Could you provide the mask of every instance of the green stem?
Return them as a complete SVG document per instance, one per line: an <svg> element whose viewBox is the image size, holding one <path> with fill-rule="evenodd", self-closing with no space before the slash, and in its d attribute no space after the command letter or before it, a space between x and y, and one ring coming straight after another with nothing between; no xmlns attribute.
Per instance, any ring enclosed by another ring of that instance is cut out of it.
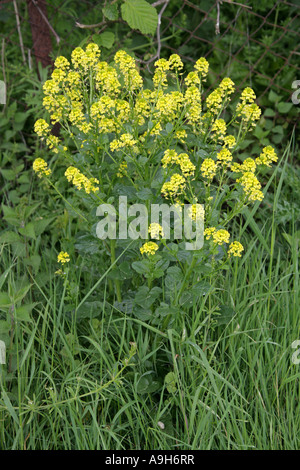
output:
<svg viewBox="0 0 300 470"><path fill-rule="evenodd" d="M112 238L110 248L111 246L111 264L113 264L114 263L116 259L115 248L116 241L113 239ZM121 291L120 282L117 278L117 280L115 280L116 293L118 302L121 302L122 300Z"/></svg>

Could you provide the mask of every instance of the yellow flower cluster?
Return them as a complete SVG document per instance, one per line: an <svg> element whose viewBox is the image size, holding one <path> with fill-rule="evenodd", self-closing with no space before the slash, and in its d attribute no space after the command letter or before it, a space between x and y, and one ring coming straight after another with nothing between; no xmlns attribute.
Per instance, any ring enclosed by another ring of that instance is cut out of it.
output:
<svg viewBox="0 0 300 470"><path fill-rule="evenodd" d="M127 133L126 134L122 134L120 137L120 139L115 139L110 143L110 147L111 151L119 150L125 147L133 147L135 146L137 142L131 134Z"/></svg>
<svg viewBox="0 0 300 470"><path fill-rule="evenodd" d="M175 196L177 196L181 194L185 188L186 183L184 177L178 174L173 174L175 175L172 175L169 182L165 182L162 187L161 191L163 196L167 198L171 198Z"/></svg>
<svg viewBox="0 0 300 470"><path fill-rule="evenodd" d="M227 230L223 229L216 230L216 228L215 227L211 227L204 230L204 236L208 241L211 237L213 242L213 243L217 245L221 245L224 243L229 243L230 234Z"/></svg>
<svg viewBox="0 0 300 470"><path fill-rule="evenodd" d="M155 88L162 88L167 87L168 84L167 79L167 72L170 68L170 62L165 59L159 59L154 63L155 67L155 72L153 78L153 83Z"/></svg>
<svg viewBox="0 0 300 470"><path fill-rule="evenodd" d="M125 161L121 163L119 167L118 171L116 175L117 177L122 178L127 175L127 161L126 163Z"/></svg>
<svg viewBox="0 0 300 470"><path fill-rule="evenodd" d="M68 253L63 251L58 254L57 261L61 263L62 264L64 264L70 262L70 257Z"/></svg>
<svg viewBox="0 0 300 470"><path fill-rule="evenodd" d="M192 86L190 85L198 86L200 84L200 80L199 75L195 72L190 72L187 76L184 81L187 86Z"/></svg>
<svg viewBox="0 0 300 470"><path fill-rule="evenodd" d="M66 70L68 70L70 68L70 64L68 60L63 56L60 56L56 58L54 62L54 66L59 69Z"/></svg>
<svg viewBox="0 0 300 470"><path fill-rule="evenodd" d="M196 63L194 67L197 72L199 72L203 80L204 79L205 79L208 73L209 68L209 64L207 60L203 57L202 57L196 61Z"/></svg>
<svg viewBox="0 0 300 470"><path fill-rule="evenodd" d="M145 119L146 119L150 116L151 108L150 104L149 95L145 97L146 93L140 93L137 98L135 103L134 108L136 119L139 125L143 125L145 123Z"/></svg>
<svg viewBox="0 0 300 470"><path fill-rule="evenodd" d="M100 55L100 51L98 45L91 43L87 45L85 52L81 47L75 48L72 52L71 57L71 61L74 67L74 68L84 70L82 71L86 72L98 62Z"/></svg>
<svg viewBox="0 0 300 470"><path fill-rule="evenodd" d="M40 179L43 175L45 176L49 176L51 173L51 169L49 168L48 167L47 163L41 158L37 158L36 160L35 158L33 165L33 169L37 174Z"/></svg>
<svg viewBox="0 0 300 470"><path fill-rule="evenodd" d="M181 105L183 101L183 94L177 91L174 91L170 93L163 94L157 99L156 106L156 113L157 117L162 119L162 121L166 120L170 121L176 119L178 115L181 108Z"/></svg>
<svg viewBox="0 0 300 470"><path fill-rule="evenodd" d="M241 164L234 162L231 166L232 171L238 172L242 172L242 173L246 172L250 172L254 173L256 168L256 164L254 160L253 159L249 157L250 158L245 159L242 164Z"/></svg>
<svg viewBox="0 0 300 470"><path fill-rule="evenodd" d="M71 166L65 171L65 175L68 181L73 183L76 188L80 190L83 189L88 195L92 192L97 192L99 189L99 187L95 185L99 183L98 179L94 178L88 178L80 172L77 168Z"/></svg>
<svg viewBox="0 0 300 470"><path fill-rule="evenodd" d="M232 161L233 157L229 149L225 147L220 150L220 151L217 155L217 159L220 163L220 164L225 166L229 164Z"/></svg>
<svg viewBox="0 0 300 470"><path fill-rule="evenodd" d="M187 132L184 130L179 130L175 132L175 136L181 143L185 143L185 139L187 138Z"/></svg>
<svg viewBox="0 0 300 470"><path fill-rule="evenodd" d="M128 89L132 91L142 87L143 83L142 77L140 75L136 67L135 60L128 54L124 50L119 50L115 55L114 59L116 64L118 64L119 67L124 80L125 86Z"/></svg>
<svg viewBox="0 0 300 470"><path fill-rule="evenodd" d="M232 135L228 135L224 137L224 141L223 146L226 147L231 148L235 147L236 143L236 140L234 136Z"/></svg>
<svg viewBox="0 0 300 470"><path fill-rule="evenodd" d="M140 252L143 254L150 255L154 255L159 248L157 244L154 242L149 241L151 242L147 242L140 248Z"/></svg>
<svg viewBox="0 0 300 470"><path fill-rule="evenodd" d="M184 100L186 105L186 116L191 124L195 124L199 122L201 119L201 112L202 108L201 99L201 95L199 90L197 86L192 85L186 89Z"/></svg>
<svg viewBox="0 0 300 470"><path fill-rule="evenodd" d="M185 178L189 177L194 176L195 171L196 167L195 166L191 161L189 157L186 153L183 153L178 156L178 163L180 167L180 169Z"/></svg>
<svg viewBox="0 0 300 470"><path fill-rule="evenodd" d="M247 87L242 91L241 96L241 103L244 104L248 103L252 103L255 101L256 97L255 93L254 92L250 87Z"/></svg>
<svg viewBox="0 0 300 470"><path fill-rule="evenodd" d="M225 119L216 119L213 124L211 130L214 135L218 141L223 141L225 137L226 131L226 122L223 120Z"/></svg>
<svg viewBox="0 0 300 470"><path fill-rule="evenodd" d="M151 238L158 239L159 239L160 235L163 239L164 235L163 229L161 225L157 223L151 223L148 230L149 234L150 234Z"/></svg>
<svg viewBox="0 0 300 470"><path fill-rule="evenodd" d="M243 245L239 242L237 241L233 241L229 246L228 253L227 251L229 258L232 254L232 256L237 257L241 257L241 254L244 249Z"/></svg>
<svg viewBox="0 0 300 470"><path fill-rule="evenodd" d="M194 221L200 220L204 220L205 215L205 211L203 205L199 204L192 204L188 211L188 216Z"/></svg>
<svg viewBox="0 0 300 470"><path fill-rule="evenodd" d="M210 158L206 158L203 162L201 166L201 172L203 177L209 179L207 180L212 180L216 174L217 169L217 165L215 161L214 160Z"/></svg>
<svg viewBox="0 0 300 470"><path fill-rule="evenodd" d="M208 112L212 114L218 114L221 108L223 100L223 96L222 92L220 88L216 88L213 92L210 93L206 99L206 104Z"/></svg>
<svg viewBox="0 0 300 470"><path fill-rule="evenodd" d="M246 105L242 108L241 112L243 124L246 128L249 126L255 127L256 123L257 122L254 122L259 120L261 115L261 110L258 106L257 104L253 103L252 104Z"/></svg>
<svg viewBox="0 0 300 470"><path fill-rule="evenodd" d="M164 155L161 161L163 168L165 168L170 165L174 164L179 166L181 171L184 178L193 177L195 172L196 167L191 161L188 155L185 153L178 154L175 150L171 149L167 149L164 153ZM164 186L165 189L171 187L166 182Z"/></svg>
<svg viewBox="0 0 300 470"><path fill-rule="evenodd" d="M256 96L253 90L249 86L243 90L241 94L240 101L237 105L236 112L237 116L241 116L243 127L247 129L248 128L255 127L256 123L260 118L261 114L261 110L258 105L254 103Z"/></svg>
<svg viewBox="0 0 300 470"><path fill-rule="evenodd" d="M229 95L233 93L235 90L234 83L229 77L225 77L221 82L219 86L220 91L221 89L222 94L224 97Z"/></svg>
<svg viewBox="0 0 300 470"><path fill-rule="evenodd" d="M257 178L252 171L247 171L243 173L241 177L236 180L239 184L240 183L248 199L253 202L256 201L260 201L262 200L264 196L261 190L261 185Z"/></svg>
<svg viewBox="0 0 300 470"><path fill-rule="evenodd" d="M117 96L119 93L121 88L121 84L118 78L117 70L113 67L108 65L107 62L103 61L99 62L95 65L95 83L96 89L111 96Z"/></svg>
<svg viewBox="0 0 300 470"><path fill-rule="evenodd" d="M49 134L49 124L43 119L39 119L35 122L34 126L34 130L37 134L41 138Z"/></svg>
<svg viewBox="0 0 300 470"><path fill-rule="evenodd" d="M169 58L168 63L169 61L169 69L172 70L179 71L183 69L183 64L181 59L179 55L177 54L172 54Z"/></svg>
<svg viewBox="0 0 300 470"><path fill-rule="evenodd" d="M255 159L255 163L258 165L264 165L268 167L270 167L273 162L277 162L278 158L276 153L273 147L269 146L265 147L264 147L261 154Z"/></svg>

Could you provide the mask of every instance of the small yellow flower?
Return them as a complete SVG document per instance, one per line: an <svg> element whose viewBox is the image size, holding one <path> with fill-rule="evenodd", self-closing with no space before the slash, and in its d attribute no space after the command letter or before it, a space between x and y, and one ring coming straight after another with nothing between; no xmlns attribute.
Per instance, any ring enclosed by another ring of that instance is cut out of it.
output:
<svg viewBox="0 0 300 470"><path fill-rule="evenodd" d="M212 235L215 233L216 229L215 227L211 227L204 230L204 235L207 241L208 240L212 237Z"/></svg>
<svg viewBox="0 0 300 470"><path fill-rule="evenodd" d="M278 158L276 153L273 147L271 146L267 146L265 147L264 147L262 152L259 157L258 156L255 160L255 163L258 165L264 165L268 167L270 167L273 162L277 162Z"/></svg>
<svg viewBox="0 0 300 470"><path fill-rule="evenodd" d="M71 166L65 171L65 175L68 181L73 183L76 188L80 190L84 189L87 194L90 194L92 192L96 193L99 189L100 188L95 185L100 184L99 183L98 179L94 178L88 178L80 172L77 168Z"/></svg>
<svg viewBox="0 0 300 470"><path fill-rule="evenodd" d="M240 98L242 103L245 104L246 102L251 103L252 103L255 101L256 97L255 92L250 87L246 87L241 94L241 98Z"/></svg>
<svg viewBox="0 0 300 470"><path fill-rule="evenodd" d="M127 163L125 160L123 163L122 161L119 167L118 171L116 175L117 177L122 178L127 175Z"/></svg>
<svg viewBox="0 0 300 470"><path fill-rule="evenodd" d="M195 70L199 72L203 79L207 76L209 68L209 64L207 60L203 57L199 58L194 66Z"/></svg>
<svg viewBox="0 0 300 470"><path fill-rule="evenodd" d="M212 234L213 243L218 244L216 245L221 245L224 243L229 243L229 241L230 235L228 231L224 229L219 229L221 230L214 231Z"/></svg>
<svg viewBox="0 0 300 470"><path fill-rule="evenodd" d="M184 130L179 130L175 132L175 136L181 143L185 143L185 139L187 138L187 132Z"/></svg>
<svg viewBox="0 0 300 470"><path fill-rule="evenodd" d="M223 147L217 155L217 158L220 163L221 164L225 166L229 164L232 160L232 155L229 149L225 147L224 149Z"/></svg>
<svg viewBox="0 0 300 470"><path fill-rule="evenodd" d="M233 93L235 89L234 86L234 82L228 77L227 77L223 79L219 86L220 90L221 89L223 96L228 95Z"/></svg>
<svg viewBox="0 0 300 470"><path fill-rule="evenodd" d="M229 258L232 254L235 257L241 257L241 254L244 249L243 245L239 242L237 241L233 241L229 246L228 254Z"/></svg>
<svg viewBox="0 0 300 470"><path fill-rule="evenodd" d="M200 79L197 73L195 72L190 72L184 80L184 81L187 86L195 85L196 86L200 84Z"/></svg>
<svg viewBox="0 0 300 470"><path fill-rule="evenodd" d="M202 204L191 204L193 205L189 208L188 213L189 217L194 221L204 220L205 212L204 208Z"/></svg>
<svg viewBox="0 0 300 470"><path fill-rule="evenodd" d="M241 177L236 180L239 184L240 183L243 188L243 189L249 200L253 202L258 200L258 202L262 200L264 196L261 190L261 185L257 178L252 171L248 171L243 173Z"/></svg>
<svg viewBox="0 0 300 470"><path fill-rule="evenodd" d="M163 229L161 225L157 223L151 223L149 227L148 233L149 232L151 236L151 238L159 239L160 235L163 239L164 235Z"/></svg>
<svg viewBox="0 0 300 470"><path fill-rule="evenodd" d="M149 256L150 255L154 255L159 248L157 244L154 242L146 242L140 249L141 254L145 254Z"/></svg>
<svg viewBox="0 0 300 470"><path fill-rule="evenodd" d="M49 134L50 130L50 127L48 123L43 119L39 119L35 122L34 126L34 130L37 134L39 137L43 137Z"/></svg>
<svg viewBox="0 0 300 470"><path fill-rule="evenodd" d="M216 119L213 124L211 130L214 135L216 138L216 140L223 141L225 136L226 130L226 122L222 119Z"/></svg>
<svg viewBox="0 0 300 470"><path fill-rule="evenodd" d="M70 262L70 257L68 253L63 251L61 252L60 252L57 258L57 261L61 263L62 264L64 264Z"/></svg>
<svg viewBox="0 0 300 470"><path fill-rule="evenodd" d="M212 159L210 158L206 158L203 162L201 166L201 172L203 177L209 179L207 180L211 180L213 179L215 175L217 170L217 166L216 162Z"/></svg>
<svg viewBox="0 0 300 470"><path fill-rule="evenodd" d="M224 147L228 147L229 149L233 148L236 144L236 140L234 136L233 135L229 135L224 137Z"/></svg>
<svg viewBox="0 0 300 470"><path fill-rule="evenodd" d="M179 70L183 69L183 64L179 55L177 54L172 54L169 58L169 60L168 61L170 70Z"/></svg>
<svg viewBox="0 0 300 470"><path fill-rule="evenodd" d="M178 174L173 174L169 182L164 183L161 190L162 194L164 197L169 198L176 196L182 193L185 188L186 182L184 177Z"/></svg>
<svg viewBox="0 0 300 470"><path fill-rule="evenodd" d="M43 175L45 176L49 176L51 173L51 169L49 168L48 167L47 163L41 158L36 158L33 164L33 169L37 174L40 179Z"/></svg>

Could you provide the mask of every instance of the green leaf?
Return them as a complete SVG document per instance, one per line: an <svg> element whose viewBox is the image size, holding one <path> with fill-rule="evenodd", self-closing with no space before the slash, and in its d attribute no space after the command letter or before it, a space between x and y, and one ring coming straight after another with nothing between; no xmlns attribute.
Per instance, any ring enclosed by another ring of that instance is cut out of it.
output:
<svg viewBox="0 0 300 470"><path fill-rule="evenodd" d="M285 114L289 112L293 106L293 103L281 102L279 104L278 102L277 108L279 112Z"/></svg>
<svg viewBox="0 0 300 470"><path fill-rule="evenodd" d="M218 325L225 325L229 323L232 319L235 314L235 312L232 308L232 307L224 305L221 305L220 308L220 314L216 319Z"/></svg>
<svg viewBox="0 0 300 470"><path fill-rule="evenodd" d="M133 313L135 317L144 322L146 322L150 320L153 316L151 309L138 308L134 308Z"/></svg>
<svg viewBox="0 0 300 470"><path fill-rule="evenodd" d="M179 313L180 311L181 310L177 307L171 306L163 302L162 302L159 307L156 308L155 313L157 315L162 316L160 317L165 317L171 314L171 315L175 315Z"/></svg>
<svg viewBox="0 0 300 470"><path fill-rule="evenodd" d="M47 227L55 218L42 218L38 220L35 220L33 223L34 227L34 231L36 235L37 236L41 235L45 230Z"/></svg>
<svg viewBox="0 0 300 470"><path fill-rule="evenodd" d="M161 388L161 384L157 379L155 372L151 371L149 371L145 373L139 378L136 388L138 394L150 393L154 393Z"/></svg>
<svg viewBox="0 0 300 470"><path fill-rule="evenodd" d="M15 172L11 169L5 169L1 170L1 173L4 179L9 181L13 181L14 180L16 176Z"/></svg>
<svg viewBox="0 0 300 470"><path fill-rule="evenodd" d="M106 6L102 9L103 16L104 15L108 20L112 21L116 21L118 18L118 9L117 4L110 4Z"/></svg>
<svg viewBox="0 0 300 470"><path fill-rule="evenodd" d="M85 318L92 318L100 315L103 310L103 303L100 301L93 301L89 302L86 302L82 305L81 305L77 311L76 316L76 320L78 321Z"/></svg>
<svg viewBox="0 0 300 470"><path fill-rule="evenodd" d="M112 47L115 40L115 35L113 32L109 31L106 31L98 35L94 35L93 38L94 42L98 45L106 48L109 49Z"/></svg>
<svg viewBox="0 0 300 470"><path fill-rule="evenodd" d="M149 34L153 35L155 33L158 23L158 15L156 9L152 6L145 0L125 0L121 7L121 12L123 20L125 20L132 29L137 29L144 34Z"/></svg>
<svg viewBox="0 0 300 470"><path fill-rule="evenodd" d="M26 295L30 289L32 285L28 284L27 285L23 287L16 292L13 297L13 302L16 303L20 302Z"/></svg>
<svg viewBox="0 0 300 470"><path fill-rule="evenodd" d="M11 304L12 303L10 298L8 294L5 292L1 293L0 291L0 307L9 307Z"/></svg>
<svg viewBox="0 0 300 470"><path fill-rule="evenodd" d="M137 192L137 197L142 200L150 200L152 198L153 194L150 188L143 188L143 189Z"/></svg>
<svg viewBox="0 0 300 470"><path fill-rule="evenodd" d="M272 90L270 90L269 95L268 97L271 102L274 103L278 102L281 98L281 97Z"/></svg>
<svg viewBox="0 0 300 470"><path fill-rule="evenodd" d="M274 117L276 115L275 111L271 108L267 108L264 113L264 116L267 117Z"/></svg>
<svg viewBox="0 0 300 470"><path fill-rule="evenodd" d="M169 372L165 377L165 381L166 387L169 393L174 393L177 391L176 382L176 377L174 373L175 372Z"/></svg>
<svg viewBox="0 0 300 470"><path fill-rule="evenodd" d="M12 225L16 226L20 226L20 219L18 215L14 209L8 206L2 205L3 214L3 218L9 223Z"/></svg>
<svg viewBox="0 0 300 470"><path fill-rule="evenodd" d="M168 268L167 273L165 280L165 282L166 288L174 294L176 291L177 293L180 288L183 280L183 276L182 272L180 268L176 266L171 266L173 267Z"/></svg>
<svg viewBox="0 0 300 470"><path fill-rule="evenodd" d="M21 241L21 237L15 232L11 231L6 231L0 235L0 244L3 243L14 243L19 242Z"/></svg>
<svg viewBox="0 0 300 470"><path fill-rule="evenodd" d="M137 273L142 274L148 274L150 271L150 264L149 260L145 259L145 260L133 262L132 265L132 267Z"/></svg>
<svg viewBox="0 0 300 470"><path fill-rule="evenodd" d="M0 335L3 335L9 333L10 329L11 329L11 325L8 321L4 320L0 320Z"/></svg>
<svg viewBox="0 0 300 470"><path fill-rule="evenodd" d="M36 236L34 228L34 224L31 222L29 222L26 226L22 228L23 227L19 228L19 233L24 236L31 238L36 239Z"/></svg>
<svg viewBox="0 0 300 470"><path fill-rule="evenodd" d="M33 308L36 304L34 303L30 303L32 304L23 305L17 308L16 311L16 317L18 321L22 321L26 322L28 321L32 321L31 314Z"/></svg>
<svg viewBox="0 0 300 470"><path fill-rule="evenodd" d="M129 262L126 261L122 263L118 267L111 270L108 274L108 278L110 279L121 280L128 279L132 278L134 274L132 270L131 269Z"/></svg>
<svg viewBox="0 0 300 470"><path fill-rule="evenodd" d="M141 286L138 290L135 296L135 302L142 307L146 309L149 309L153 303L157 300L162 291L162 289L158 287L156 287L152 288L149 292L149 288L146 286Z"/></svg>

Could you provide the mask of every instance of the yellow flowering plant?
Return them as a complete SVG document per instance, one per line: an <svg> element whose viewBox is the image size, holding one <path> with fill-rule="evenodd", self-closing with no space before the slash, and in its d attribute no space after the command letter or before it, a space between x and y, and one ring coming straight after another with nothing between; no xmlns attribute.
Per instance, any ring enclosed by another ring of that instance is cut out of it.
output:
<svg viewBox="0 0 300 470"><path fill-rule="evenodd" d="M262 201L264 196L259 178L260 169L278 161L273 147L262 148L260 155L240 160L241 145L247 134L253 130L261 115L254 91L246 86L236 103L232 99L236 86L229 77L224 78L216 89L206 93L205 84L210 66L203 56L196 62L193 70L184 77L184 66L178 54L156 61L151 85L147 88L134 58L124 50L119 50L111 63L103 60L97 44L89 43L85 49L78 47L72 52L70 60L58 56L50 79L45 82L43 104L49 115L49 122L39 118L35 124L35 131L54 155L56 170L52 172L48 164L40 158L35 161L33 167L38 176L46 178L61 195L63 191L75 193L77 201L76 213L84 214L84 229L109 253L104 263L112 263L108 274L112 294L116 293L119 309L130 310L141 319L161 323L166 327L172 319L168 313L202 294L204 277L222 269L232 258L240 258L245 251L241 241L235 240L230 231L231 221L242 212L247 205ZM129 204L142 203L149 211L152 204L166 204L181 210L184 205L190 205L187 214L193 226L199 218L204 223L203 246L195 250L186 250L186 239L172 240L175 220L171 220L169 237L158 221L148 224L148 229L140 239L124 239L98 240L95 232L97 207L101 204L116 204L119 196L126 196ZM63 173L64 189L54 184L54 176ZM51 126L59 122L61 130L59 138L51 134ZM144 303L139 300L143 295L148 300Z"/></svg>

